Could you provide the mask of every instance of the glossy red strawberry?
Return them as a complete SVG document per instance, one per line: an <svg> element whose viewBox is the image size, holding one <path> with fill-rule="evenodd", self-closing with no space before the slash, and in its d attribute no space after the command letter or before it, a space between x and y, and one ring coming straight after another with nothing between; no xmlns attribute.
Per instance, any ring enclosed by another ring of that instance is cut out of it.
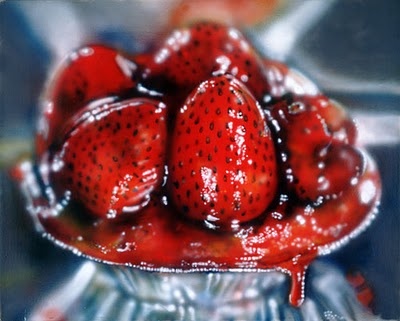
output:
<svg viewBox="0 0 400 321"><path fill-rule="evenodd" d="M57 69L43 96L42 111L37 136L37 151L40 156L52 142L54 138L58 136L63 127L64 122L80 109L88 103L96 99L112 96L119 96L125 91L132 89L135 85L133 78L137 65L123 54L113 49L104 46L96 45L83 47L71 53L63 63Z"/></svg>
<svg viewBox="0 0 400 321"><path fill-rule="evenodd" d="M357 130L356 125L354 121L348 114L342 105L340 105L337 101L330 99L323 95L319 95L319 96L312 100L314 105L316 105L319 113L324 120L327 125L328 130L332 135L335 141L340 141L347 144L352 145L356 145L357 134Z"/></svg>
<svg viewBox="0 0 400 321"><path fill-rule="evenodd" d="M264 59L264 65L266 77L269 84L269 90L263 98L263 102L267 104L271 101L273 101L287 94L315 96L319 93L318 87L308 78L296 70L288 67L288 66L278 61L269 59Z"/></svg>
<svg viewBox="0 0 400 321"><path fill-rule="evenodd" d="M236 29L215 23L199 23L190 27L178 29L169 36L155 52L153 60L144 73L144 83L146 87L152 88L167 95L167 104L174 110L180 107L187 95L203 81L212 76L224 74L232 75L244 83L258 100L270 89L267 81L262 60L244 36Z"/></svg>
<svg viewBox="0 0 400 321"><path fill-rule="evenodd" d="M275 124L274 128L278 139L282 165L281 169L289 188L295 190L298 197L305 200L320 201L324 198L336 197L347 189L351 184L355 182L363 170L364 162L363 154L349 144L355 141L355 128L354 124L337 104L332 102L323 95L312 97L308 96L298 97L292 97L277 104L270 110L271 117L270 121Z"/></svg>
<svg viewBox="0 0 400 321"><path fill-rule="evenodd" d="M89 212L95 215L103 217L114 217L122 213L135 211L148 201L150 193L161 184L164 174L164 165L166 138L165 109L163 105L155 101L142 99L132 99L126 102L99 106L98 108L83 110L82 114L68 131L61 145L54 150L50 162L50 184L54 187L59 198L72 199L84 205Z"/></svg>
<svg viewBox="0 0 400 321"><path fill-rule="evenodd" d="M241 82L230 76L218 76L205 81L189 96L177 117L171 143L171 152L169 161L171 196L179 211L196 220L203 221L210 227L237 227L239 223L251 220L261 215L274 199L277 186L275 151L271 136L261 110L253 96Z"/></svg>

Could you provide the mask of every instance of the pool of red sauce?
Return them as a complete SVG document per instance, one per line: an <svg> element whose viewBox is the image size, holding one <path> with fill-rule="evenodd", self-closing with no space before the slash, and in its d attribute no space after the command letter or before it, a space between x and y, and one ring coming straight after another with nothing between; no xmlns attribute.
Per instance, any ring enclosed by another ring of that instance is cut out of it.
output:
<svg viewBox="0 0 400 321"><path fill-rule="evenodd" d="M187 221L175 212L173 208L154 196L149 205L136 215L122 216L115 219L97 219L79 216L74 210L68 207L55 216L44 196L30 192L29 188L24 190L30 205L29 209L45 235L60 245L87 257L109 263L126 265L144 270L169 272L228 271L262 271L277 269L289 274L292 280L290 302L298 307L304 299L304 279L307 267L316 256L329 252L348 240L369 223L374 216L380 195L380 180L378 172L372 160L366 157L366 167L356 184L343 193L340 197L326 201L318 207L304 206L296 206L290 212L272 216L271 212L265 213L262 219L243 226L235 233L210 230L201 225ZM33 168L29 163L24 163L15 170L14 176L21 181L21 186L35 184Z"/></svg>

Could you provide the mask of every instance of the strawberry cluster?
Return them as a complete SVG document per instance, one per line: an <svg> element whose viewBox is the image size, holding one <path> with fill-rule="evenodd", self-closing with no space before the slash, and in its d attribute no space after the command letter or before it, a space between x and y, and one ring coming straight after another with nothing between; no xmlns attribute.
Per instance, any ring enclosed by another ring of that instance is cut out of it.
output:
<svg viewBox="0 0 400 321"><path fill-rule="evenodd" d="M379 178L376 168L363 150L355 146L356 127L343 108L317 90L311 82L282 64L262 57L237 29L217 24L201 23L176 30L148 53L131 55L96 44L73 52L56 71L45 91L37 135L36 153L37 177L43 187L43 196L31 195L39 205L34 212L45 230L59 241L90 256L116 263L123 263L149 269L170 268L184 270L254 268L260 269L278 266L286 270L307 265L311 258L346 238L371 218L380 195Z"/></svg>

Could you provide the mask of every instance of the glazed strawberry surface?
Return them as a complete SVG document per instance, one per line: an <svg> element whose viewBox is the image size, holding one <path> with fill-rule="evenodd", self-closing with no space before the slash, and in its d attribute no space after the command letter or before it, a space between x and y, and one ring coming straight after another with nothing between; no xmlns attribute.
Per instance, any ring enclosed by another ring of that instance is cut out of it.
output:
<svg viewBox="0 0 400 321"><path fill-rule="evenodd" d="M60 135L66 121L78 111L86 104L96 99L116 95L120 95L125 91L134 88L134 76L136 65L128 59L126 55L106 46L100 45L86 46L72 52L54 72L43 95L36 142L36 152L40 154L44 153L54 139Z"/></svg>
<svg viewBox="0 0 400 321"><path fill-rule="evenodd" d="M165 105L156 101L136 98L119 103L105 105L98 107L93 107L74 118L61 140L60 144L54 143L51 148L52 152L49 161L52 165L49 180L54 188L55 194L68 199L68 192L73 191L73 198L78 199L85 204L88 210L96 216L113 218L123 212L135 211L148 201L148 195L161 184L163 178L166 149L166 118Z"/></svg>
<svg viewBox="0 0 400 321"><path fill-rule="evenodd" d="M307 266L317 255L326 254L342 245L363 230L374 217L380 196L380 180L377 168L366 152L356 144L356 126L341 106L318 91L312 82L280 63L261 57L244 36L236 29L217 24L202 23L173 31L153 52L123 56L112 49L99 46L89 46L75 54L72 62L62 65L56 72L52 84L46 87L44 96L51 107L41 110L41 123L47 125L39 127L35 161L19 165L18 176L27 197L30 211L42 232L57 243L94 259L156 271L238 271L280 269L292 275L291 303L298 305L303 300L304 274Z"/></svg>
<svg viewBox="0 0 400 321"><path fill-rule="evenodd" d="M199 85L188 97L177 116L171 139L170 158L168 164L171 196L178 209L190 217L212 228L234 228L240 224L258 217L271 203L276 193L277 185L277 170L275 151L271 134L260 106L245 86L235 78L226 76L211 77Z"/></svg>

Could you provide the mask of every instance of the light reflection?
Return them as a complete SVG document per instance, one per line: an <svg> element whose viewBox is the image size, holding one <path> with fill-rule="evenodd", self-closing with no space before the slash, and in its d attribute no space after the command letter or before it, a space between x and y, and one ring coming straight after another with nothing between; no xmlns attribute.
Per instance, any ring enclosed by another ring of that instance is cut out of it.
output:
<svg viewBox="0 0 400 321"><path fill-rule="evenodd" d="M243 73L240 77L240 80L245 83L249 80L249 79L248 75L244 74Z"/></svg>
<svg viewBox="0 0 400 321"><path fill-rule="evenodd" d="M158 64L164 63L169 57L171 54L171 50L173 51L177 51L190 41L191 35L189 30L178 30L174 31L171 37L167 39L166 44L168 47L168 49L164 47L158 52L156 53L155 58L155 62Z"/></svg>
<svg viewBox="0 0 400 321"><path fill-rule="evenodd" d="M274 212L271 213L271 215L274 219L281 220L283 218L283 214L279 212L274 211Z"/></svg>
<svg viewBox="0 0 400 321"><path fill-rule="evenodd" d="M266 75L269 83L273 84L271 87L271 93L269 93L273 96L281 96L285 93L285 89L283 84L284 78L283 74L281 72L277 67L273 66L272 66L270 67L269 67L267 72Z"/></svg>
<svg viewBox="0 0 400 321"><path fill-rule="evenodd" d="M49 132L49 119L52 115L54 111L54 106L53 102L46 100L42 103L43 113L39 118L38 116L37 127L38 133L40 133L44 138L48 138Z"/></svg>
<svg viewBox="0 0 400 321"><path fill-rule="evenodd" d="M292 92L293 92L298 95L317 95L319 91L317 86L310 80L301 73L298 71L293 69L289 69L287 76L285 78L284 85L287 91Z"/></svg>
<svg viewBox="0 0 400 321"><path fill-rule="evenodd" d="M361 203L366 205L371 203L374 199L376 195L377 191L376 186L373 181L369 180L363 181L360 187L359 199Z"/></svg>
<svg viewBox="0 0 400 321"><path fill-rule="evenodd" d="M226 74L231 64L231 60L227 57L224 55L220 56L218 56L215 61L219 64L219 68L212 73L213 76L217 76Z"/></svg>
<svg viewBox="0 0 400 321"><path fill-rule="evenodd" d="M65 164L64 165L63 156L64 155L56 154L51 164L51 171L54 172L58 172L63 169ZM64 152L64 149L63 150Z"/></svg>
<svg viewBox="0 0 400 321"><path fill-rule="evenodd" d="M212 202L216 202L217 200L217 191L216 193L217 185L217 179L213 172L213 170L207 167L203 166L200 170L200 174L203 182L203 187L201 192L201 196L204 203L205 204Z"/></svg>
<svg viewBox="0 0 400 321"><path fill-rule="evenodd" d="M160 64L164 62L169 57L170 53L168 49L164 48L163 48L156 54L155 58L155 62L158 64Z"/></svg>
<svg viewBox="0 0 400 321"><path fill-rule="evenodd" d="M238 31L234 28L230 28L228 31L228 34L231 38L236 40L240 38L240 35Z"/></svg>
<svg viewBox="0 0 400 321"><path fill-rule="evenodd" d="M158 175L157 174L156 168L152 168L148 170L147 170L142 173L142 177L143 183L147 183L147 182L156 180Z"/></svg>
<svg viewBox="0 0 400 321"><path fill-rule="evenodd" d="M330 186L330 181L324 176L322 175L318 177L317 181L319 185L318 188L319 191L324 191L328 190Z"/></svg>
<svg viewBox="0 0 400 321"><path fill-rule="evenodd" d="M80 56L89 56L93 54L94 54L94 49L90 47L84 47L80 49L79 50L78 52Z"/></svg>
<svg viewBox="0 0 400 321"><path fill-rule="evenodd" d="M305 225L306 221L304 217L301 215L297 215L296 217L296 221L301 225Z"/></svg>
<svg viewBox="0 0 400 321"><path fill-rule="evenodd" d="M131 78L136 70L137 68L136 64L132 61L118 54L117 54L115 58L117 64L123 73L126 77Z"/></svg>

